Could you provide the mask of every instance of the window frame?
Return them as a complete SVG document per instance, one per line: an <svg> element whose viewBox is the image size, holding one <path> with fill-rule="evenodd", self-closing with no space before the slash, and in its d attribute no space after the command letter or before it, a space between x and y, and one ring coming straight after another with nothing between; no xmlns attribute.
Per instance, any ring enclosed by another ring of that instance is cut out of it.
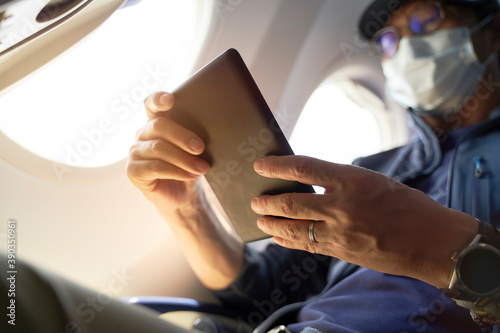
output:
<svg viewBox="0 0 500 333"><path fill-rule="evenodd" d="M0 151L0 160L2 160L15 169L20 170L37 178L52 182L74 185L93 185L115 180L124 176L124 171L127 160L127 155L115 162L107 165L94 167L73 166L58 162L39 155L24 147L1 130L0 131L0 141L2 144ZM196 65L206 46L206 42L216 23L216 9L214 5L214 0L198 0L196 16L198 16L196 29L199 40L196 59L194 60L192 66ZM8 89L0 93L0 99L3 94L8 93ZM193 67L189 72L193 72L197 69ZM133 10L133 8L129 8L125 10Z"/></svg>

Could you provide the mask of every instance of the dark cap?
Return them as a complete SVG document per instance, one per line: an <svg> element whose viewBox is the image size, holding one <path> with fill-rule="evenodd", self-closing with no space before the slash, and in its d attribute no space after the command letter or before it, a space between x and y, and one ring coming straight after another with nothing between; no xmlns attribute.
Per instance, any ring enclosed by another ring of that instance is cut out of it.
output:
<svg viewBox="0 0 500 333"><path fill-rule="evenodd" d="M376 32L383 28L391 15L396 11L404 4L414 0L374 0L364 11L358 25L358 29L363 37L369 40L374 36ZM481 8L491 12L497 12L500 8L500 0L446 0L445 2L449 4Z"/></svg>

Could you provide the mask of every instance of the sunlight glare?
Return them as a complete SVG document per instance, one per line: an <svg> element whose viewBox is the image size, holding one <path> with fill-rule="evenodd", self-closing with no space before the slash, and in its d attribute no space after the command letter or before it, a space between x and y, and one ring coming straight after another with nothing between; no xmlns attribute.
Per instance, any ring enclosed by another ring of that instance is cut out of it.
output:
<svg viewBox="0 0 500 333"><path fill-rule="evenodd" d="M125 158L138 130L146 121L142 102L147 95L158 90L171 90L189 76L203 40L198 37L197 23L199 19L197 1L147 0L128 8L118 10L91 36L15 88L0 99L0 130L26 149L52 161L73 166L86 167L105 166Z"/></svg>
<svg viewBox="0 0 500 333"><path fill-rule="evenodd" d="M296 155L305 155L336 163L349 164L356 158L380 151L382 147L382 138L377 120L372 112L360 107L346 96L333 82L328 81L323 84L312 94L303 111L291 136L290 143Z"/></svg>

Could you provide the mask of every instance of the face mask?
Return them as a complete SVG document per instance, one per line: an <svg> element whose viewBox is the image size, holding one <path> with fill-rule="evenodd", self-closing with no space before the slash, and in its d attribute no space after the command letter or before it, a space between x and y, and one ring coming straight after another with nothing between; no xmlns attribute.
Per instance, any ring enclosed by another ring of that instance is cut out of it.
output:
<svg viewBox="0 0 500 333"><path fill-rule="evenodd" d="M386 79L386 91L389 96L405 107L410 108L417 113L441 117L447 114L458 112L465 103L472 97L480 82L487 66L495 59L496 55L492 54L484 64L479 63L470 36L475 29L471 30L465 27L441 30L429 35L406 37L401 39L397 53L391 58L384 61L383 68Z"/></svg>

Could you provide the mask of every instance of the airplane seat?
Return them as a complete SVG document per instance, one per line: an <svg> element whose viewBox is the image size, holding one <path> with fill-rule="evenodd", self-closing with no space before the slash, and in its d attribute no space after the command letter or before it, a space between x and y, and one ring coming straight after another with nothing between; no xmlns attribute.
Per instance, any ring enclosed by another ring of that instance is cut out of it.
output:
<svg viewBox="0 0 500 333"><path fill-rule="evenodd" d="M148 296L130 297L121 298L122 301L147 307L161 314L166 312L173 314L180 311L190 311L197 314L188 326L180 325L186 328L195 328L204 333L259 332L266 332L271 328L275 327L279 333L283 324L295 322L300 309L310 301L320 296L320 293L302 302L292 303L282 307L265 318L261 312L255 311L248 313L241 313L212 303L200 302L193 299L185 298ZM331 287L357 271L359 266L343 261L338 261L330 273L328 281L323 290L326 291ZM166 319L175 318L173 316Z"/></svg>
<svg viewBox="0 0 500 333"><path fill-rule="evenodd" d="M213 303L203 302L188 298L155 296L140 296L138 297L123 297L120 300L126 303L144 306L156 312L161 316L181 312L188 312L192 315L187 317L188 319L181 322L174 322L187 328L194 328L201 332L208 333L243 332L253 332L254 328L242 319L248 316L243 314ZM173 317L166 317L166 321Z"/></svg>

